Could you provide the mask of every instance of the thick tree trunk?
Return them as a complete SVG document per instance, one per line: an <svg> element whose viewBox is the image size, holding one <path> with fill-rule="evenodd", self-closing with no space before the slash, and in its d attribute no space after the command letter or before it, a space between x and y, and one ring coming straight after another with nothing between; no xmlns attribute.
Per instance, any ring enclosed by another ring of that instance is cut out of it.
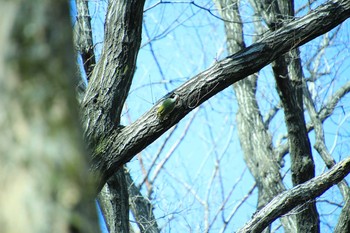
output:
<svg viewBox="0 0 350 233"><path fill-rule="evenodd" d="M257 79L256 75L252 75L238 82L233 85L235 92L238 105L237 121L240 143L242 148L245 161L257 184L258 190L258 210L263 207L274 197L285 190L279 170L280 167L273 149L271 136L265 127L256 98L255 94L257 86ZM239 12L238 2L233 0L222 0L217 2L219 5L220 13L225 20L225 28L227 39L228 49L230 53L234 53L245 48L243 40L243 33L242 24ZM293 216L282 217L282 223L288 233L295 231L295 224Z"/></svg>
<svg viewBox="0 0 350 233"><path fill-rule="evenodd" d="M285 118L288 134L289 150L291 158L291 163L292 181L294 185L300 184L314 177L315 173L314 163L312 157L311 148L305 123L302 96L302 81L301 68L295 68L300 65L300 59L298 64L293 64L288 70L288 65L286 61L291 59L291 56L278 58L273 64L273 68L279 93L284 109ZM314 201L306 205L296 215L298 232L319 232L319 219L316 204ZM293 75L289 72L296 69L301 70L297 75Z"/></svg>
<svg viewBox="0 0 350 233"><path fill-rule="evenodd" d="M304 117L303 98L303 82L302 84L303 74L301 65L300 54L297 48L276 59L272 64L274 74L277 85L278 92L281 99L284 111L286 125L288 133L289 151L291 158L291 165L292 181L294 185L300 184L314 177L315 173L314 163ZM289 21L294 18L294 4L293 0L275 1L270 3L258 1L254 4L256 11L260 12L268 26L273 31L280 28ZM296 216L297 232L319 232L319 218L315 202L311 202L304 207Z"/></svg>
<svg viewBox="0 0 350 233"><path fill-rule="evenodd" d="M334 28L350 16L350 2L345 0L327 2L305 16L292 21L275 31L265 33L263 37L249 47L218 62L208 69L197 75L173 91L180 96L180 103L173 112L170 120L159 123L156 116L156 112L159 107L158 103L148 112L131 124L123 128L118 127L109 119L113 114L106 118L103 114L114 105L107 104L106 108L102 107L104 102L112 101L110 92L115 92L119 89L104 88L104 84L116 85L114 78L110 83L106 81L107 74L100 73L95 81L85 99L84 106L86 128L95 128L86 132L92 143L99 146L94 146L91 170L101 173L100 188L115 171L131 159L139 152L155 140L192 110L211 97L234 83L258 71L291 49L297 47ZM129 74L131 67L125 65L124 69L113 66L114 74ZM101 57L106 60L100 64L108 65L107 58ZM94 92L100 83L101 91ZM128 59L122 64L130 64ZM124 95L122 91L117 93ZM119 95L113 95L115 99ZM132 50L136 47L130 46ZM105 70L100 66L101 71Z"/></svg>
<svg viewBox="0 0 350 233"><path fill-rule="evenodd" d="M77 1L78 7L81 7L81 17L78 21L81 31L85 33L81 36L78 44L81 51L85 69L88 77L91 77L82 105L83 109L83 114L82 119L85 124L85 133L86 139L92 151L99 151L101 155L98 160L109 157L110 151L106 151L104 147L114 142L109 141L111 132L119 134L120 115L131 85L136 65L136 60L141 41L141 33L144 1L124 0L119 1L109 1L105 23L104 46L101 57L91 74L91 69L94 64L89 58L93 58L90 41L88 13L83 1ZM111 233L118 232L129 232L129 216L128 187L125 180L125 175L123 169L115 167L109 174L107 183L100 194L98 199L108 227ZM103 187L104 183L100 183L99 190ZM97 165L92 162L92 166Z"/></svg>
<svg viewBox="0 0 350 233"><path fill-rule="evenodd" d="M19 0L15 1L1 1L0 13L1 17L0 28L0 98L0 161L1 165L0 174L0 204L1 208L0 221L0 233L25 232L31 233L50 232L98 232L98 224L92 192L94 184L89 183L88 166L85 160L87 156L83 146L82 131L79 126L78 107L75 98L73 81L76 70L72 42L71 23L67 1Z"/></svg>
<svg viewBox="0 0 350 233"><path fill-rule="evenodd" d="M109 233L129 232L129 206L127 185L123 168L119 169L107 182L103 188L98 196L98 201L102 211Z"/></svg>

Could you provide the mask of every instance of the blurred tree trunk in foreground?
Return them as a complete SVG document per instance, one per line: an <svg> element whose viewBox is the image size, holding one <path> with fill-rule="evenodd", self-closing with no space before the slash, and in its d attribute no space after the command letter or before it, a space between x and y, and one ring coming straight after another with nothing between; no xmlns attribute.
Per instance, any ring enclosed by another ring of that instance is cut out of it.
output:
<svg viewBox="0 0 350 233"><path fill-rule="evenodd" d="M76 70L72 42L71 25L67 1L19 1L1 1L0 44L1 49L0 58L0 134L0 184L1 188L0 197L0 233L26 232L30 233L65 232L98 232L98 226L93 195L93 184L90 180L86 161L86 152L83 145L82 132L79 122L77 105L74 92L74 77Z"/></svg>
<svg viewBox="0 0 350 233"><path fill-rule="evenodd" d="M81 111L82 131L79 126L78 107L74 98L73 87L78 85L75 81L75 63L71 37L71 22L66 1L18 1L4 1L0 10L3 19L0 23L0 44L2 48L0 59L0 120L1 138L0 157L2 166L0 180L3 190L0 194L0 204L2 211L0 218L0 232L97 232L98 225L92 195L98 190L98 199L110 233L132 231L129 226L129 205L141 232L160 232L150 201L141 195L124 166L131 159L202 103L233 84L239 108L237 119L240 140L247 166L254 177L259 191L258 196L257 212L239 232L268 232L272 222L279 218L286 232L319 232L319 222L314 200L337 182L344 199L344 207L340 215L336 232L346 232L349 228L348 217L349 195L347 184L343 181L339 183L350 171L349 158L337 164L324 147L322 122L331 114L338 102L349 90L349 85L345 85L317 112L304 82L297 48L336 27L350 16L350 2L344 0L330 1L299 18L294 18L294 8L291 1L264 2L252 1L251 6L256 12L256 31L259 37L247 48L243 39L243 29L238 1L222 0L215 1L225 24L229 56L219 61L172 91L180 100L169 118L163 120L157 119L157 111L162 101L158 101L151 109L129 125L121 126L121 115L134 75L140 45L145 1L130 0L110 1L107 8L104 32L103 48L99 60L95 60L87 1L76 0L78 13L75 40L75 46L81 55L87 80L87 88L82 88ZM281 108L276 106L270 117L263 119L256 97L258 71L271 62L278 92L284 111L288 143L274 146L268 123ZM313 128L317 137L315 148L330 169L327 173L315 177L308 133ZM280 172L283 156L290 154L293 188L287 190ZM304 103L311 118L311 126L304 123ZM205 231L209 231L209 203L204 203L207 207ZM223 231L231 220L222 213ZM93 174L98 183L91 186L89 174ZM90 153L86 153L82 141L83 133ZM88 174L85 154L90 161ZM291 213L292 209L302 206L298 211ZM224 205L221 210L231 208Z"/></svg>

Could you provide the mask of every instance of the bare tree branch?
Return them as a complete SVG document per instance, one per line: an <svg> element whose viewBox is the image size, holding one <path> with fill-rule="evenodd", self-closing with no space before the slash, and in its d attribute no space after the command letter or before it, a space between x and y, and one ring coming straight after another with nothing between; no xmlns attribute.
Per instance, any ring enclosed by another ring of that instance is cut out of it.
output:
<svg viewBox="0 0 350 233"><path fill-rule="evenodd" d="M304 97L305 101L304 102L307 108L309 115L314 126L315 134L315 142L316 140L314 147L320 155L321 157L324 161L326 165L329 169L335 165L336 163L334 159L330 154L326 146L325 138L324 134L323 125L318 113L317 112L313 102L309 91L306 86L306 84L305 83L303 89L304 93ZM349 188L345 180L341 181L338 185L344 199L346 199L349 194Z"/></svg>
<svg viewBox="0 0 350 233"><path fill-rule="evenodd" d="M126 181L129 190L130 196L130 198L129 196L130 202L131 210L137 222L137 224L141 232L142 233L156 233L160 232L155 218L153 212L153 207L149 200L143 197L139 190L135 185L128 171L125 171Z"/></svg>
<svg viewBox="0 0 350 233"><path fill-rule="evenodd" d="M270 110L264 117L264 122L263 120L265 128L268 128L269 126L269 125L279 111L280 109L281 111L282 105L280 102L274 106Z"/></svg>
<svg viewBox="0 0 350 233"><path fill-rule="evenodd" d="M320 175L304 183L294 187L291 189L282 193L276 197L262 209L254 215L252 219L242 228L238 231L239 233L248 232L253 233L260 232L277 218L282 215L287 213L297 206L302 205L313 199L314 199L322 194L331 187L341 181L345 176L349 174L350 170L350 157L340 162L327 172Z"/></svg>
<svg viewBox="0 0 350 233"><path fill-rule="evenodd" d="M336 92L330 99L327 103L322 106L319 112L319 116L323 123L333 112L335 108L339 102L344 96L350 92L350 81L346 83L336 91ZM309 127L314 127L313 125Z"/></svg>
<svg viewBox="0 0 350 233"><path fill-rule="evenodd" d="M105 29L105 37L104 45L101 57L98 63L94 69L84 98L82 104L82 120L84 124L85 136L89 144L91 149L96 148L97 142L100 142L112 132L118 131L121 113L131 85L135 69L137 55L140 47L144 0L140 1L134 0L124 0L122 1L110 1L107 10Z"/></svg>
<svg viewBox="0 0 350 233"><path fill-rule="evenodd" d="M81 54L83 63L88 82L96 62L95 60L95 56L92 37L91 19L88 7L88 0L76 0L76 5L78 14L77 17L77 29L74 34L75 38L75 43L78 50Z"/></svg>
<svg viewBox="0 0 350 233"><path fill-rule="evenodd" d="M317 112L311 97L311 95L305 83L303 88L304 92L305 104L307 108L312 122L314 127L315 133L315 140L316 142L314 146L329 169L335 165L335 161L327 149L324 135L324 131L322 127L322 122ZM350 212L349 207L350 203L349 194L349 187L345 179L338 183L338 186L343 197L345 204L341 212L335 232L348 232L350 228L349 217Z"/></svg>
<svg viewBox="0 0 350 233"><path fill-rule="evenodd" d="M247 193L242 199L232 210L227 218L226 218L224 223L220 231L220 233L223 233L226 229L228 225L233 218L237 211L243 204L252 194L255 188L256 188L256 184L254 184L249 190Z"/></svg>
<svg viewBox="0 0 350 233"><path fill-rule="evenodd" d="M346 196L348 197L345 200L345 204L343 207L339 217L337 225L334 231L334 233L345 233L350 232L350 196Z"/></svg>
<svg viewBox="0 0 350 233"><path fill-rule="evenodd" d="M257 71L291 49L302 45L337 26L350 16L350 2L345 0L327 2L305 16L290 22L278 30L266 33L262 39L243 50L220 61L207 70L199 74L172 92L179 96L181 104L177 107L170 118L160 123L155 114L159 106L158 103L147 113L130 125L120 130L115 130L110 122L117 115L113 114L107 116L112 119L106 121L105 117L101 113L114 107L117 90L114 83L109 87L113 89L106 89L116 93L112 95L99 87L95 94L85 97L85 127L90 129L86 136L96 142L93 152L91 170L101 172L99 188L103 185L110 176L122 165L130 160L135 154L139 152L179 121L192 110L217 93L234 83ZM105 75L101 73L96 84L100 82ZM113 104L106 109L101 107L109 103ZM92 85L90 91L96 89L97 85Z"/></svg>
<svg viewBox="0 0 350 233"><path fill-rule="evenodd" d="M334 111L336 107L343 97L350 92L350 81L346 83L336 91L336 93L330 97L328 101L323 105L318 113L318 117L321 121L322 123L329 118ZM279 161L280 160L289 152L289 147L287 143L285 143L280 146L280 147L276 149L276 153ZM307 131L309 132L313 130L314 128L313 122L309 122L307 125ZM285 135L284 138L287 138L287 135Z"/></svg>
<svg viewBox="0 0 350 233"><path fill-rule="evenodd" d="M254 74L234 84L233 86L238 105L238 110L236 119L238 128L240 144L243 151L243 156L246 164L254 178L258 189L258 197L257 210L266 205L273 197L285 190L279 170L280 168L274 157L272 145L272 138L264 124L260 111L257 98L256 99L257 81L258 77ZM243 26L237 1L230 0L217 1L219 6L220 11L224 18L235 21L242 22L237 24L225 22L225 26L228 51L233 53L245 48L243 37ZM285 227L286 231L295 231L295 220L289 216L282 219L283 224ZM256 20L255 25L257 34L261 33L263 28L260 22ZM269 232L269 227L264 232ZM254 12L260 12L256 10Z"/></svg>
<svg viewBox="0 0 350 233"><path fill-rule="evenodd" d="M98 201L106 223L109 233L129 232L129 210L128 193L128 189L123 167L113 174L113 175L106 183L101 191L98 196Z"/></svg>

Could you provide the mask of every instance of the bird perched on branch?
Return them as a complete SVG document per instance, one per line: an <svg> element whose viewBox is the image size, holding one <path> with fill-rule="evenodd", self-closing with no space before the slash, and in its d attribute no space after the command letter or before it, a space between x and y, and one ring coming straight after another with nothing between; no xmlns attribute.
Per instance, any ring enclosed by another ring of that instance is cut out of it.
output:
<svg viewBox="0 0 350 233"><path fill-rule="evenodd" d="M159 107L157 111L157 115L158 119L162 121L163 120L168 117L171 112L173 111L179 100L179 96L176 94L174 94L166 98L162 101L160 106Z"/></svg>

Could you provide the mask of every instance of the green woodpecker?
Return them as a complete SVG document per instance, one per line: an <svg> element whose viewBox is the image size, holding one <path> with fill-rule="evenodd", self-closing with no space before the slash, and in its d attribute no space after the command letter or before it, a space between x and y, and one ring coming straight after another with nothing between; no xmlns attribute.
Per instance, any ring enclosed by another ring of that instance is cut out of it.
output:
<svg viewBox="0 0 350 233"><path fill-rule="evenodd" d="M179 99L179 96L175 94L175 95L169 97L162 101L162 102L157 111L157 115L158 119L163 120L173 111Z"/></svg>

